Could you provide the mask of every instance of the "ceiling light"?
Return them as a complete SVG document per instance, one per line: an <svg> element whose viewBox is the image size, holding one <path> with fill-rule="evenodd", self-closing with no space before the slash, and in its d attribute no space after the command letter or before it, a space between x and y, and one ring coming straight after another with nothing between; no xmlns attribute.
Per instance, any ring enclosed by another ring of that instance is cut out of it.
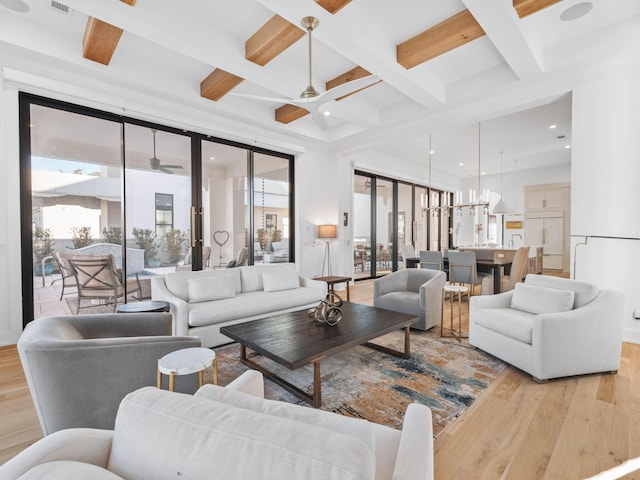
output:
<svg viewBox="0 0 640 480"><path fill-rule="evenodd" d="M560 18L563 21L572 21L580 18L590 12L593 7L593 3L589 2L582 2L574 5L566 9L561 13Z"/></svg>
<svg viewBox="0 0 640 480"><path fill-rule="evenodd" d="M462 162L458 164L461 168L462 167L464 166L464 162L463 164Z"/></svg>
<svg viewBox="0 0 640 480"><path fill-rule="evenodd" d="M570 149L571 147L571 145L565 145L564 148L566 149Z"/></svg>
<svg viewBox="0 0 640 480"><path fill-rule="evenodd" d="M549 126L550 129L554 129L558 127L557 126L556 124L553 124Z"/></svg>
<svg viewBox="0 0 640 480"><path fill-rule="evenodd" d="M504 201L503 192L503 150L500 153L500 196L499 200L494 207L493 212L495 214L502 214L509 213L509 209Z"/></svg>
<svg viewBox="0 0 640 480"><path fill-rule="evenodd" d="M329 116L331 115L330 111L325 111L323 112L324 116Z"/></svg>
<svg viewBox="0 0 640 480"><path fill-rule="evenodd" d="M211 159L209 160L215 160L215 157L213 156L208 157Z"/></svg>
<svg viewBox="0 0 640 480"><path fill-rule="evenodd" d="M16 12L22 13L26 13L30 11L30 7L25 1L21 0L0 0L0 5L5 7Z"/></svg>
<svg viewBox="0 0 640 480"><path fill-rule="evenodd" d="M487 172L483 171L482 170L481 175L486 175L486 173Z"/></svg>
<svg viewBox="0 0 640 480"><path fill-rule="evenodd" d="M430 154L434 154L435 153L434 150L430 150L429 152Z"/></svg>

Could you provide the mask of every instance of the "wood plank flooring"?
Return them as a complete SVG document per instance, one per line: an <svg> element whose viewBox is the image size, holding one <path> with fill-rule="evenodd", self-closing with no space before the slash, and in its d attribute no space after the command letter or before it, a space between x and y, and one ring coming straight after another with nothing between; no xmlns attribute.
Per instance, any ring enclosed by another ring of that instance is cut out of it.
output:
<svg viewBox="0 0 640 480"><path fill-rule="evenodd" d="M589 375L552 381L546 384L537 384L526 374L509 366L472 406L437 437L435 443L435 478L441 480L466 479L495 480L569 480L584 478L634 457L640 456L640 345L623 344L620 372L616 375ZM0 464L4 462L41 437L40 428L15 347L0 347ZM352 301L372 305L372 281L357 282L351 290ZM467 306L463 303L463 326L468 326ZM625 479L640 479L639 473L628 475Z"/></svg>

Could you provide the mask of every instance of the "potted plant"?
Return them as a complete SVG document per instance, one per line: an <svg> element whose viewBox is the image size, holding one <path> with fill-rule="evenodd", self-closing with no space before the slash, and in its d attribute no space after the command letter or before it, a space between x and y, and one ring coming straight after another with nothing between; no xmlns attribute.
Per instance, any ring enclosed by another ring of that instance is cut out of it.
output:
<svg viewBox="0 0 640 480"><path fill-rule="evenodd" d="M92 242L91 227L85 227L71 227L72 235L72 241L75 249L77 249L90 245Z"/></svg>
<svg viewBox="0 0 640 480"><path fill-rule="evenodd" d="M144 261L145 265L155 268L160 266L160 261L156 256L158 251L158 247L155 243L155 232L149 229L138 229L134 227L132 232L136 243L139 248L144 250Z"/></svg>
<svg viewBox="0 0 640 480"><path fill-rule="evenodd" d="M104 227L102 232L104 241L106 243L116 244L121 245L122 243L122 227Z"/></svg>
<svg viewBox="0 0 640 480"><path fill-rule="evenodd" d="M168 260L170 264L176 264L183 258L183 250L186 234L179 229L171 229L165 234L164 241L164 246L167 254Z"/></svg>

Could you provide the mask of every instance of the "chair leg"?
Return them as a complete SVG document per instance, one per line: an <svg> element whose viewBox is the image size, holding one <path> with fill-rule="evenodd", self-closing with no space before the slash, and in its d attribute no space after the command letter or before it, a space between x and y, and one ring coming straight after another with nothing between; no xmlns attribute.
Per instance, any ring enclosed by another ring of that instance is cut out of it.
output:
<svg viewBox="0 0 640 480"><path fill-rule="evenodd" d="M549 379L541 379L532 376L533 381L539 384L544 384L549 382Z"/></svg>

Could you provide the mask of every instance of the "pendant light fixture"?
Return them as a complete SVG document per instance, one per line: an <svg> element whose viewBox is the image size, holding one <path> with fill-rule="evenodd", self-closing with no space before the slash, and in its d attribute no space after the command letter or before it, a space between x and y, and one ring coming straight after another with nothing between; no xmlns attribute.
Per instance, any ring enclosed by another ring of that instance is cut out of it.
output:
<svg viewBox="0 0 640 480"><path fill-rule="evenodd" d="M510 212L503 198L503 150L500 153L500 199L494 207L492 214L505 214Z"/></svg>

